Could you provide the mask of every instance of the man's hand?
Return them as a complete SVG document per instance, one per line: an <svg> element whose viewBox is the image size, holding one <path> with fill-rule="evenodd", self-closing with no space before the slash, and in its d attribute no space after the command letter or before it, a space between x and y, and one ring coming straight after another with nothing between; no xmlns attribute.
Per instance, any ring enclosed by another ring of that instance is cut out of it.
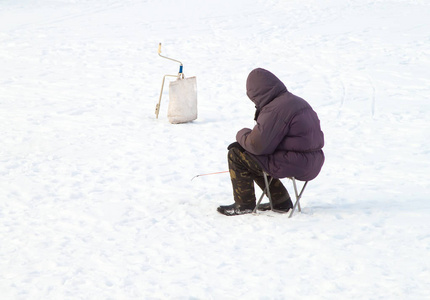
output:
<svg viewBox="0 0 430 300"><path fill-rule="evenodd" d="M245 150L237 141L235 142L230 144L227 148L229 150L233 148L237 148L241 151L244 152Z"/></svg>

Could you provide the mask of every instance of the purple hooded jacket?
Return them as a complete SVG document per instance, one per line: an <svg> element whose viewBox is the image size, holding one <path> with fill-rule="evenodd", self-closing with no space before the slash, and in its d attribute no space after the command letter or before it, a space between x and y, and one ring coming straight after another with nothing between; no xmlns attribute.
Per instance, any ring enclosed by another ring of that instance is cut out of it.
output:
<svg viewBox="0 0 430 300"><path fill-rule="evenodd" d="M314 179L320 172L325 159L322 149L324 145L324 135L320 127L320 122L316 113L305 100L289 92L284 84L272 73L264 69L258 68L250 73L247 80L247 95L255 104L257 110L255 118L257 123L253 129L245 128L237 132L236 139L243 148L254 158L267 173L276 178L294 177L299 180L306 181Z"/></svg>

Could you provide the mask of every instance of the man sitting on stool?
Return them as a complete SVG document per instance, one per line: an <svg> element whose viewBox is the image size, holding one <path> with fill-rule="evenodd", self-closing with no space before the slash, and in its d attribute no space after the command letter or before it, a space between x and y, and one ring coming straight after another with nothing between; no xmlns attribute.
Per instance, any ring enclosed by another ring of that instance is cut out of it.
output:
<svg viewBox="0 0 430 300"><path fill-rule="evenodd" d="M324 137L317 114L305 100L289 92L284 84L272 73L264 69L259 68L253 70L249 75L246 83L247 95L256 107L255 119L256 123L254 129L245 128L239 131L236 136L237 141L228 146L228 162L235 203L231 205L217 207L218 212L230 216L251 213L256 205L254 186L254 180L263 191L265 187L263 171L273 177L270 189L274 209L287 212L293 205L288 192L279 178L294 177L298 180L307 181L314 179L319 173L324 163L324 154L322 150L324 143ZM260 205L257 209L264 210L270 209L270 203Z"/></svg>

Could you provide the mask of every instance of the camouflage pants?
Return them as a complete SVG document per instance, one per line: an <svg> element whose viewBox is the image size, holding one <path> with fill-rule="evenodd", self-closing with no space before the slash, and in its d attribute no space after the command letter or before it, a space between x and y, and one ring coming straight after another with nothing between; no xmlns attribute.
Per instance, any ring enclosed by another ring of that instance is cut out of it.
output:
<svg viewBox="0 0 430 300"><path fill-rule="evenodd" d="M232 183L235 203L240 204L255 204L256 202L254 186L254 180L263 191L265 186L263 171L257 162L252 159L249 155L237 148L231 148L228 153L228 158L229 170ZM270 190L273 204L277 204L290 199L288 192L280 180L274 178L270 185ZM271 178L268 177L269 183Z"/></svg>

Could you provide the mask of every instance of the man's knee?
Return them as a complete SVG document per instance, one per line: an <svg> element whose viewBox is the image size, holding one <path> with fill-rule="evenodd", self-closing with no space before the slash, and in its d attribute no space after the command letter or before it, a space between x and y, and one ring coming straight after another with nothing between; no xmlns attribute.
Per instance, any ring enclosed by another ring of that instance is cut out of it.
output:
<svg viewBox="0 0 430 300"><path fill-rule="evenodd" d="M228 151L228 159L232 161L237 161L243 154L243 153L239 148L235 147L234 147L229 150Z"/></svg>

